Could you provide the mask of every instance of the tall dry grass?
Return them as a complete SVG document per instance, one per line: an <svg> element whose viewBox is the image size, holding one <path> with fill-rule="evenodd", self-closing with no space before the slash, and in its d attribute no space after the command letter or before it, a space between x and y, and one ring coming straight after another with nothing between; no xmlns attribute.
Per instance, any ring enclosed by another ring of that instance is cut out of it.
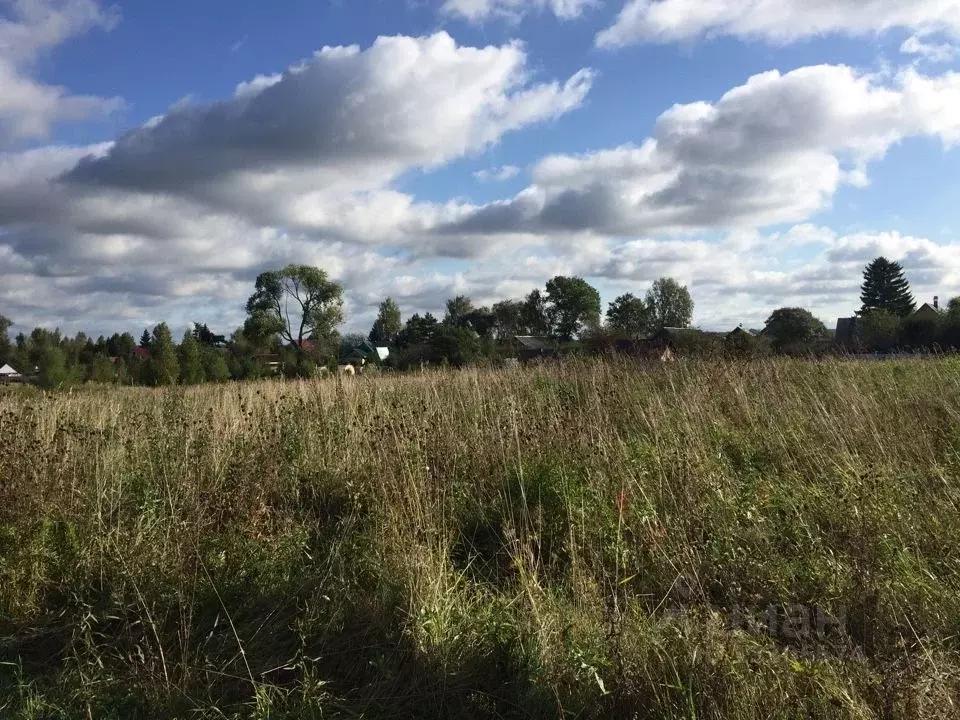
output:
<svg viewBox="0 0 960 720"><path fill-rule="evenodd" d="M749 364L678 364L668 367L592 362L545 368L207 387L189 390L113 389L46 395L20 388L0 394L0 718L619 717L658 718L960 718L960 364L953 360L817 364L786 360Z"/></svg>

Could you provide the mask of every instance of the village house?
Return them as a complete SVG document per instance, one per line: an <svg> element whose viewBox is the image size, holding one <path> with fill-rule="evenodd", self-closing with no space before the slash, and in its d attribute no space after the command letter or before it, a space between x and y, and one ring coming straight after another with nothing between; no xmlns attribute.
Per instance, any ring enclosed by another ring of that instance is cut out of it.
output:
<svg viewBox="0 0 960 720"><path fill-rule="evenodd" d="M19 382L23 380L23 375L11 366L9 364L0 365L0 382Z"/></svg>
<svg viewBox="0 0 960 720"><path fill-rule="evenodd" d="M365 340L358 345L344 358L342 358L342 362L356 364L370 362L383 362L390 356L390 351L388 347L384 346L378 346L368 340Z"/></svg>
<svg viewBox="0 0 960 720"><path fill-rule="evenodd" d="M558 348L556 340L547 336L514 336L508 343L507 354L520 361L528 361L541 358L553 357L557 356Z"/></svg>
<svg viewBox="0 0 960 720"><path fill-rule="evenodd" d="M862 320L860 316L851 317L838 319L835 335L835 340L838 346L847 350L852 350L858 348L861 342ZM934 296L932 303L924 303L911 314L907 319L917 321L935 321L942 317L944 312L939 303L939 296Z"/></svg>

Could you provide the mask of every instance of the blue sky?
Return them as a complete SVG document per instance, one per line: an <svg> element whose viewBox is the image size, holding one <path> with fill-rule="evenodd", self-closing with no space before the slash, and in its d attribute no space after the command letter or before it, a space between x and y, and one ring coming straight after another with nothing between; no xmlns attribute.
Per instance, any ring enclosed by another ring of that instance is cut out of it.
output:
<svg viewBox="0 0 960 720"><path fill-rule="evenodd" d="M258 271L292 261L321 265L346 285L348 330L366 330L382 297L395 296L405 313L441 310L445 298L463 292L481 304L524 294L556 274L579 274L594 282L607 302L623 291L641 295L655 278L669 274L688 284L696 302L695 321L705 327L758 326L776 306L806 306L829 323L856 308L861 267L879 253L902 261L920 299L960 295L960 226L955 210L960 163L960 76L954 43L960 33L960 0L786 0L773 12L759 0L719 0L708 7L693 0L290 0L279 7L258 0L108 4L94 0L0 0L0 311L24 330L39 324L94 333L141 329L164 319L180 330L196 319L228 332L242 322L242 304Z"/></svg>

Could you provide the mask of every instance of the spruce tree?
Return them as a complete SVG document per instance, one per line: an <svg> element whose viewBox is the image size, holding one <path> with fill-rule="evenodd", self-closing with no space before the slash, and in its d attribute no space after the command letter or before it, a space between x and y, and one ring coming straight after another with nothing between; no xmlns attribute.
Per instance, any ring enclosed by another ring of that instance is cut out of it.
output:
<svg viewBox="0 0 960 720"><path fill-rule="evenodd" d="M179 349L180 373L180 378L183 384L190 385L200 384L204 382L204 369L202 361L200 344L191 332L187 331L184 336Z"/></svg>
<svg viewBox="0 0 960 720"><path fill-rule="evenodd" d="M892 262L883 257L878 257L866 267L863 274L864 280L861 289L861 314L874 310L883 310L901 317L906 317L914 311L916 305L902 267L899 263Z"/></svg>
<svg viewBox="0 0 960 720"><path fill-rule="evenodd" d="M145 349L149 349L151 342L151 335L148 329L144 329L143 333L141 336L139 346Z"/></svg>
<svg viewBox="0 0 960 720"><path fill-rule="evenodd" d="M180 374L180 365L174 343L169 329L166 323L161 323L154 328L151 346L151 356L149 362L151 383L158 386L176 384Z"/></svg>

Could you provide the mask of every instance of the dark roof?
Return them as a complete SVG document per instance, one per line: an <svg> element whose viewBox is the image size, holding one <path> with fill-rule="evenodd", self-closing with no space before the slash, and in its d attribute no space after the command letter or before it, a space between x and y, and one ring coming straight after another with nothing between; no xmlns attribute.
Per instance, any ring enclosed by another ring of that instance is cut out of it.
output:
<svg viewBox="0 0 960 720"><path fill-rule="evenodd" d="M135 346L132 351L133 355L140 358L150 358L150 353L149 349L143 347Z"/></svg>
<svg viewBox="0 0 960 720"><path fill-rule="evenodd" d="M556 347L552 338L540 336L515 336L515 340L524 347L531 350L552 350Z"/></svg>

